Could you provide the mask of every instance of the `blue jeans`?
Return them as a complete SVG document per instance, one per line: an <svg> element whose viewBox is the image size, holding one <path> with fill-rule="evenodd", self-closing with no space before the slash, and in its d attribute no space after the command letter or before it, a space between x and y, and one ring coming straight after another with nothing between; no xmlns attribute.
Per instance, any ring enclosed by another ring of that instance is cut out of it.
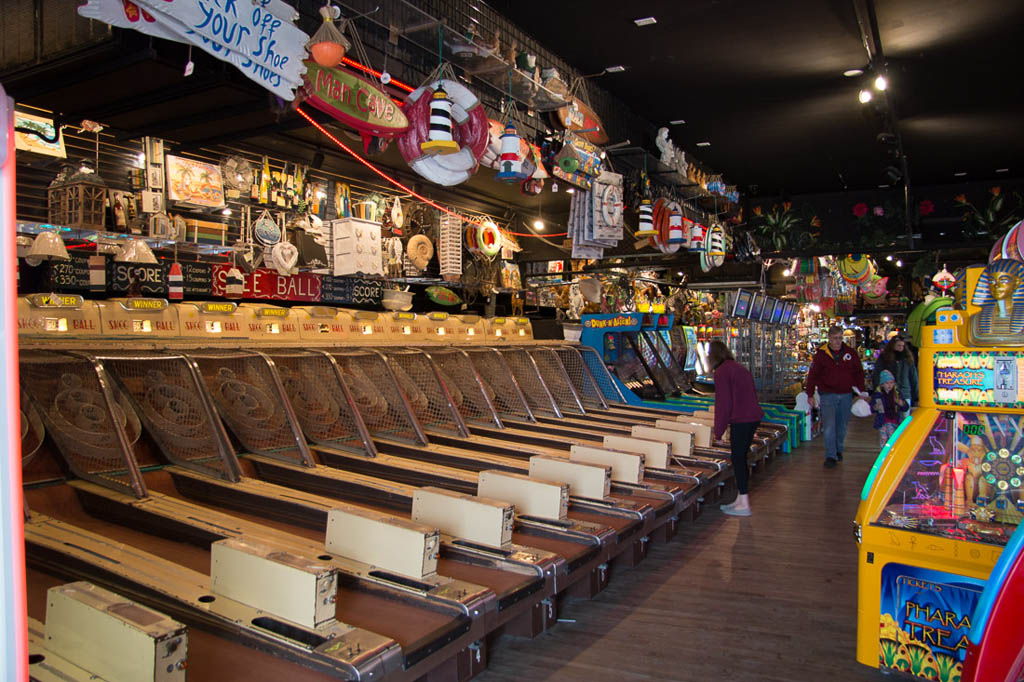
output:
<svg viewBox="0 0 1024 682"><path fill-rule="evenodd" d="M824 436L825 456L829 459L836 459L843 450L848 422L850 418L853 399L852 393L839 394L829 393L820 393L820 410Z"/></svg>

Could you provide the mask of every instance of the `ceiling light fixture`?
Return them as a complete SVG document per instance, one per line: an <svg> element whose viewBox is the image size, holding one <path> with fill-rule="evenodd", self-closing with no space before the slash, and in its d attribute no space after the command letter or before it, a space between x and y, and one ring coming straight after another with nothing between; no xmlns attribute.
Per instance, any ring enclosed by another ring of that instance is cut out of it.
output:
<svg viewBox="0 0 1024 682"><path fill-rule="evenodd" d="M790 277L792 274L791 270L787 267L782 273L784 277Z"/></svg>
<svg viewBox="0 0 1024 682"><path fill-rule="evenodd" d="M995 170L996 173L1004 173L1009 171L1009 168L1000 168Z"/></svg>
<svg viewBox="0 0 1024 682"><path fill-rule="evenodd" d="M608 73L618 73L623 72L627 69L621 65L615 65L606 68L605 71Z"/></svg>
<svg viewBox="0 0 1024 682"><path fill-rule="evenodd" d="M874 81L874 86L877 90L882 91L886 91L888 84L886 77L882 75L878 75Z"/></svg>
<svg viewBox="0 0 1024 682"><path fill-rule="evenodd" d="M961 172L954 172L953 176L954 175L956 177L962 177L967 175L967 173L963 171L959 171Z"/></svg>
<svg viewBox="0 0 1024 682"><path fill-rule="evenodd" d="M903 263L901 259L897 259L899 260L896 260L896 266L900 268L903 266Z"/></svg>
<svg viewBox="0 0 1024 682"><path fill-rule="evenodd" d="M887 255L886 258L886 260L891 262L893 260L893 256L891 255Z"/></svg>
<svg viewBox="0 0 1024 682"><path fill-rule="evenodd" d="M888 188L891 186L887 184L880 184L879 183L878 188L883 189Z"/></svg>
<svg viewBox="0 0 1024 682"><path fill-rule="evenodd" d="M672 125L682 125L686 123L687 122L683 119L677 119L669 122L671 126Z"/></svg>
<svg viewBox="0 0 1024 682"><path fill-rule="evenodd" d="M543 230L544 228L544 223L541 219L536 219L533 223L533 225L534 229L539 230Z"/></svg>
<svg viewBox="0 0 1024 682"><path fill-rule="evenodd" d="M859 100L861 104L867 104L873 99L873 95L870 91L866 89L862 89L859 93Z"/></svg>
<svg viewBox="0 0 1024 682"><path fill-rule="evenodd" d="M701 147L710 147L711 145L712 144L708 141L704 141L696 143L696 146Z"/></svg>
<svg viewBox="0 0 1024 682"><path fill-rule="evenodd" d="M649 26L657 23L656 17L651 16L649 17L635 19L634 22L637 27Z"/></svg>
<svg viewBox="0 0 1024 682"><path fill-rule="evenodd" d="M863 69L855 68L857 69L850 69L843 72L843 77L854 77L862 75L864 73Z"/></svg>

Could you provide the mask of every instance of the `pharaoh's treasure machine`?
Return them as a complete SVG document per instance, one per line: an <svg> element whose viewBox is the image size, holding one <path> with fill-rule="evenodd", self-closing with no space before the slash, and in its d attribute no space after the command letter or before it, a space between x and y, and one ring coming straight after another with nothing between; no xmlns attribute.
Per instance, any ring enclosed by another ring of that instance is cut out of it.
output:
<svg viewBox="0 0 1024 682"><path fill-rule="evenodd" d="M937 312L935 324L922 327L919 361L920 404L901 424L879 454L865 484L855 524L859 550L858 660L865 664L933 680L959 680L967 650L972 616L991 571L1024 514L1024 262L999 258L988 265L968 268L958 276L955 309Z"/></svg>

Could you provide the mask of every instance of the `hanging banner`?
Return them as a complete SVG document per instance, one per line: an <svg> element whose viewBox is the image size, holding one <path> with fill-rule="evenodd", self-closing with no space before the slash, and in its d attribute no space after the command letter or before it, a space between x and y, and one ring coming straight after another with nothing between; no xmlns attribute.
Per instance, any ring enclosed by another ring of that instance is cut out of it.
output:
<svg viewBox="0 0 1024 682"><path fill-rule="evenodd" d="M288 276L281 276L276 271L267 269L258 269L250 273L244 274L244 292L241 298L250 299L311 302L321 302L321 277L315 274L305 273ZM227 264L218 264L213 267L212 295L217 296L225 296L225 281L231 266Z"/></svg>
<svg viewBox="0 0 1024 682"><path fill-rule="evenodd" d="M101 21L117 27L132 29L149 35L196 46L220 60L229 62L238 68L250 79L285 100L294 100L294 88L301 86L308 36L283 17L289 14L280 0L257 0L253 2L236 0L88 0L77 9L80 16Z"/></svg>

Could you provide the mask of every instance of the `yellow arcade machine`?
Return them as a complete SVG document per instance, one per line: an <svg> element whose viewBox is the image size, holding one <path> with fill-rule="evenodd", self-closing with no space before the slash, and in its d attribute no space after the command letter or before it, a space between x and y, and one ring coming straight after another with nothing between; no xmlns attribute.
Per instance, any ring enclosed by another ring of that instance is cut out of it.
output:
<svg viewBox="0 0 1024 682"><path fill-rule="evenodd" d="M858 662L931 680L958 681L967 649L971 617L990 572L1024 514L1024 262L1000 258L985 266L968 268L957 281L957 308L936 313L935 324L923 326L919 357L920 405L903 421L881 451L865 483L854 525L859 545Z"/></svg>

